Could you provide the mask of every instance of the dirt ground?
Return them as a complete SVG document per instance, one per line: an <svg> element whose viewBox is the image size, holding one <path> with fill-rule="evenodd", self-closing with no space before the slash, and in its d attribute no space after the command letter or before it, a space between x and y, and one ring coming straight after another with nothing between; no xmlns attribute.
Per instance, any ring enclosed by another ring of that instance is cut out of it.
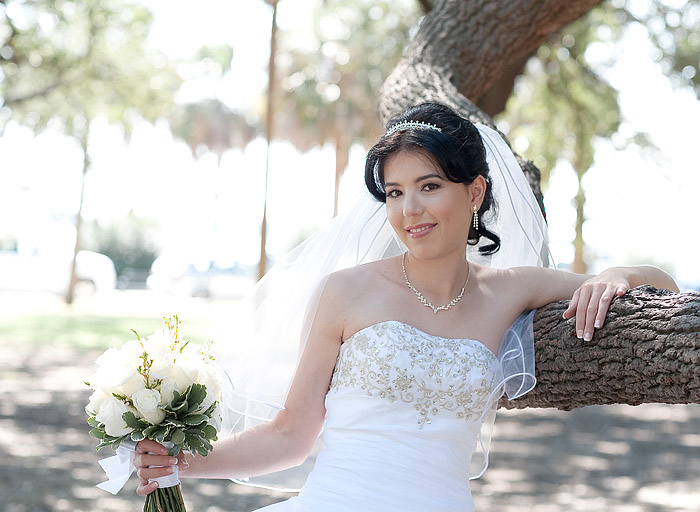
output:
<svg viewBox="0 0 700 512"><path fill-rule="evenodd" d="M491 466L485 476L471 484L478 510L511 512L618 511L622 512L661 511L700 511L700 406L651 405L636 407L623 406L589 407L567 413L553 410L501 411L497 420L491 454ZM143 501L134 492L137 483L134 476L116 497L94 487L105 478L97 460L113 454L108 449L95 453L96 441L89 436L83 409L90 392L82 383L93 368L94 360L101 351L15 345L14 341L0 337L0 512L87 511L140 511ZM189 512L249 511L291 496L283 493L262 491L224 481L184 480L183 489Z"/></svg>

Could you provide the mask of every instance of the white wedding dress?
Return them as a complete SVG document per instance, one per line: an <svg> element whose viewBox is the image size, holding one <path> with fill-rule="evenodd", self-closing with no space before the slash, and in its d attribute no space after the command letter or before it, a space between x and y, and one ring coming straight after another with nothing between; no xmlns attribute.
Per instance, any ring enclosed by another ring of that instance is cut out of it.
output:
<svg viewBox="0 0 700 512"><path fill-rule="evenodd" d="M399 321L385 321L362 329L342 344L325 404L327 411L322 434L325 444L304 487L296 497L259 510L267 512L389 512L393 511L450 512L474 510L469 484L471 458L478 445L482 414L500 377L500 364L495 354L477 340L451 339L431 335Z"/></svg>

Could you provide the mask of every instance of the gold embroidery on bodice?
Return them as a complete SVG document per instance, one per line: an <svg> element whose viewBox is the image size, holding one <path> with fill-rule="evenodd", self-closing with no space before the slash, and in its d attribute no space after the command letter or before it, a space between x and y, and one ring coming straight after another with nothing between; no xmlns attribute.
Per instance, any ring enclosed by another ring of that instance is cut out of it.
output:
<svg viewBox="0 0 700 512"><path fill-rule="evenodd" d="M476 340L444 338L427 334L407 324L396 321L384 321L370 326L357 332L342 345L331 382L330 391L340 392L344 388L361 390L369 396L412 404L419 414L417 422L421 428L441 411L455 412L457 418L467 420L477 419L484 410L495 381L494 364L498 363L493 352Z"/></svg>

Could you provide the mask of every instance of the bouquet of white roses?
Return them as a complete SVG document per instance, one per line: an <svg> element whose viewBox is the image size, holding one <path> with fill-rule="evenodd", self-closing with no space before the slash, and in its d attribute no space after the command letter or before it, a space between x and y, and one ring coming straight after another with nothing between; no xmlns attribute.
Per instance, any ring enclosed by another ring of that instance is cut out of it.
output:
<svg viewBox="0 0 700 512"><path fill-rule="evenodd" d="M176 316L165 320L165 328L144 339L135 332L137 339L107 350L97 359L98 369L86 384L94 391L86 408L91 435L101 440L96 449L109 446L118 451L120 462L128 461L128 472L115 478L110 473L109 465L120 464L109 459L100 461L112 480L99 486L116 494L133 470L133 451L125 455L123 448L144 439L152 439L169 447L169 455L175 456L182 450L206 456L213 448L210 441L216 440L221 420L220 407L222 389L210 343L205 347L179 339L180 319ZM177 473L159 480L159 487L146 498L144 512L185 512ZM106 485L118 479L117 485Z"/></svg>

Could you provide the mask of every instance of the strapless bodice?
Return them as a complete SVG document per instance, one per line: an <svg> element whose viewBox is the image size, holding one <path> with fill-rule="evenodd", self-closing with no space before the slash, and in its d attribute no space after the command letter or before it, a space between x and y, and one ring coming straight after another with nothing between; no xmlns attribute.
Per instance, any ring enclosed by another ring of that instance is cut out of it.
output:
<svg viewBox="0 0 700 512"><path fill-rule="evenodd" d="M322 437L325 444L305 485L298 497L269 507L269 511L348 512L430 511L435 512L473 511L473 505L469 485L469 463L476 447L481 417L497 379L498 359L487 347L475 340L445 338L431 335L399 321L384 321L360 330L342 344L326 400L326 415Z"/></svg>

